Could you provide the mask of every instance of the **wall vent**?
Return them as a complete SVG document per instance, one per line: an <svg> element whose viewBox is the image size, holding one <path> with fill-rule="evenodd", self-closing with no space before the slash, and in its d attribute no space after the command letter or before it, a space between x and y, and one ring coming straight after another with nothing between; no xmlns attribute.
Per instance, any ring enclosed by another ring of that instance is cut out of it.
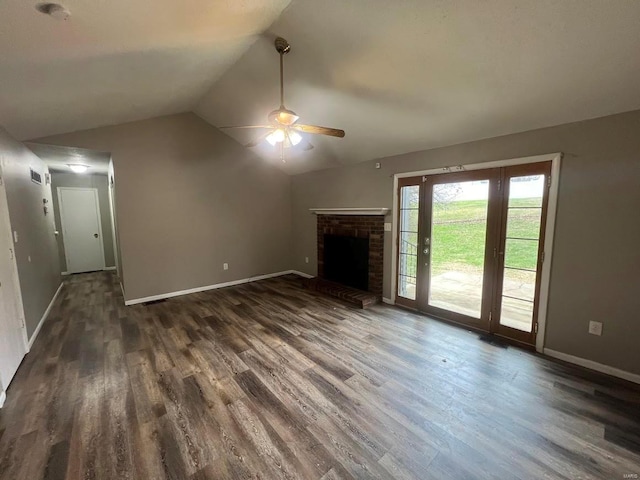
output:
<svg viewBox="0 0 640 480"><path fill-rule="evenodd" d="M32 169L30 169L30 173L31 179L34 183L41 185L42 183L42 178L41 174Z"/></svg>

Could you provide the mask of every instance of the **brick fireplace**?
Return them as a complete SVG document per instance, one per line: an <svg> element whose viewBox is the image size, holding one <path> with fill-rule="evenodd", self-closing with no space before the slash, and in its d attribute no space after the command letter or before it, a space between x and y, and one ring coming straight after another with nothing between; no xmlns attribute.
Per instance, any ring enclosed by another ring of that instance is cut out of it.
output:
<svg viewBox="0 0 640 480"><path fill-rule="evenodd" d="M382 298L383 272L384 228L384 215L355 215L333 214L317 214L318 277L325 278L325 242L326 236L350 237L356 239L368 239L368 285L367 290L378 297Z"/></svg>

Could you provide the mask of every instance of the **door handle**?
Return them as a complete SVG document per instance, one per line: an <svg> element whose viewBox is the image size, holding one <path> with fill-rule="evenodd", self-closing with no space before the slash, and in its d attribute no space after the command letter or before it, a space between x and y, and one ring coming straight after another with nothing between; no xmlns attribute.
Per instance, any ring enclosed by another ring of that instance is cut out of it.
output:
<svg viewBox="0 0 640 480"><path fill-rule="evenodd" d="M99 237L98 233L94 233L94 236L93 234L94 238L98 238Z"/></svg>

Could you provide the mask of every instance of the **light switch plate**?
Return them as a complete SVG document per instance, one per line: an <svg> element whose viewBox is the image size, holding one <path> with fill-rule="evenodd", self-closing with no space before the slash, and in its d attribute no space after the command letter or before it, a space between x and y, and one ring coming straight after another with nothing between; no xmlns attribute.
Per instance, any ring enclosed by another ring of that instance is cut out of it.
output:
<svg viewBox="0 0 640 480"><path fill-rule="evenodd" d="M384 230L387 231L392 231L392 224L389 222L385 222L384 225Z"/></svg>
<svg viewBox="0 0 640 480"><path fill-rule="evenodd" d="M229 267L228 263L223 263L223 270L228 270L229 268Z"/></svg>
<svg viewBox="0 0 640 480"><path fill-rule="evenodd" d="M602 334L602 328L603 326L601 322L590 321L589 324L589 333L593 335L601 336Z"/></svg>

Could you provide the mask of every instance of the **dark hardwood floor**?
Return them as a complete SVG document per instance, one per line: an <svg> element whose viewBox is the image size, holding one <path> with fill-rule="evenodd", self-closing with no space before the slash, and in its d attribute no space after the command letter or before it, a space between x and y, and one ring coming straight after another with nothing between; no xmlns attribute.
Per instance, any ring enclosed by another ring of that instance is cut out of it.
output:
<svg viewBox="0 0 640 480"><path fill-rule="evenodd" d="M363 312L301 288L299 278L290 276L172 299L162 303L125 307L114 275L105 273L70 276L54 309L9 389L7 402L0 412L0 478L14 480L61 479L349 479L353 478L404 479L526 479L631 478L640 473L640 390L634 386L512 348L491 344L464 330L381 304Z"/></svg>

